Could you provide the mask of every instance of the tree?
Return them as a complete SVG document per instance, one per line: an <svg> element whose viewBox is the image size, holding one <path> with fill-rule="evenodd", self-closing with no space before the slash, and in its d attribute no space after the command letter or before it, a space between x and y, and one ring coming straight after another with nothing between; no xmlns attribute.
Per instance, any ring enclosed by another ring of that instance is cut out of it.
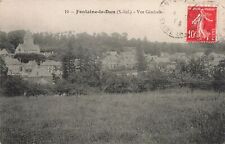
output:
<svg viewBox="0 0 225 144"><path fill-rule="evenodd" d="M28 87L28 85L26 81L22 80L23 79L19 77L15 77L9 76L4 83L3 90L5 95L10 96L18 96L22 95L27 91Z"/></svg>
<svg viewBox="0 0 225 144"><path fill-rule="evenodd" d="M174 72L174 76L178 82L180 86L189 86L193 91L195 87L196 88L206 89L211 87L211 82L210 82L212 79L211 72L211 68L208 61L207 57L204 56L196 59L193 58L191 59L186 63L187 62L181 62L177 63L177 66Z"/></svg>
<svg viewBox="0 0 225 144"><path fill-rule="evenodd" d="M219 92L224 92L225 90L225 60L220 61L219 63L214 69L213 78L214 76L213 85L214 90L215 90Z"/></svg>
<svg viewBox="0 0 225 144"><path fill-rule="evenodd" d="M137 65L137 70L140 72L145 71L147 68L147 63L145 59L144 52L143 48L141 47L137 48L136 47L136 51Z"/></svg>
<svg viewBox="0 0 225 144"><path fill-rule="evenodd" d="M20 43L23 43L23 39L26 32L23 30L15 30L17 31L12 31L8 33L8 41L14 46L14 50Z"/></svg>
<svg viewBox="0 0 225 144"><path fill-rule="evenodd" d="M5 32L1 32L0 30L0 48L5 48L6 50L10 52L14 52L15 48L14 50L14 47L9 41L7 37L7 33Z"/></svg>
<svg viewBox="0 0 225 144"><path fill-rule="evenodd" d="M5 80L7 77L8 68L7 67L3 59L0 57L0 92L3 87Z"/></svg>
<svg viewBox="0 0 225 144"><path fill-rule="evenodd" d="M6 65L4 60L0 57L0 78L5 77L7 75L8 69Z"/></svg>
<svg viewBox="0 0 225 144"><path fill-rule="evenodd" d="M67 80L68 80L70 74L74 72L76 68L75 66L76 64L76 58L73 52L73 47L72 42L71 40L68 44L68 48L66 53L65 54L62 59L63 73L62 77Z"/></svg>
<svg viewBox="0 0 225 144"><path fill-rule="evenodd" d="M68 44L68 50L64 56L62 60L63 66L63 78L72 83L76 83L86 85L92 86L96 86L100 84L100 67L97 61L97 57L91 53L90 53L88 49L85 49L81 46L75 47L77 46L73 43L75 42L71 40Z"/></svg>
<svg viewBox="0 0 225 144"><path fill-rule="evenodd" d="M19 54L15 54L14 57L15 58L24 63L28 63L30 61L36 61L40 66L40 63L45 61L46 59L47 58L43 55L42 54L30 53L26 54L28 53L17 53Z"/></svg>

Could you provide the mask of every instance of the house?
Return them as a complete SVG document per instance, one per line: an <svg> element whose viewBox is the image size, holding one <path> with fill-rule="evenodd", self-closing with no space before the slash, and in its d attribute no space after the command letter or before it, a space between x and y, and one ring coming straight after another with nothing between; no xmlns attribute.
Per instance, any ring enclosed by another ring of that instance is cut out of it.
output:
<svg viewBox="0 0 225 144"><path fill-rule="evenodd" d="M22 77L26 80L42 84L46 84L54 82L53 81L52 73L49 72L45 67L41 67L37 65L38 66L34 67L30 73L24 77Z"/></svg>
<svg viewBox="0 0 225 144"><path fill-rule="evenodd" d="M119 64L119 54L115 51L109 51L111 52L106 52L103 57L102 62L102 69L105 70L110 70L117 69Z"/></svg>
<svg viewBox="0 0 225 144"><path fill-rule="evenodd" d="M62 63L57 61L51 60L47 60L39 65L41 66L39 67L42 67L48 70L48 72L53 73L56 71L61 69L62 65Z"/></svg>
<svg viewBox="0 0 225 144"><path fill-rule="evenodd" d="M40 54L40 50L39 46L34 44L33 41L32 33L30 32L26 32L25 36L24 37L24 42L23 44L19 44L16 49L15 52L15 54L22 53L35 53Z"/></svg>
<svg viewBox="0 0 225 144"><path fill-rule="evenodd" d="M131 47L127 47L123 49L125 50L124 51L119 53L115 51L106 52L103 57L101 63L102 61L102 69L105 70L116 70L129 69L133 69L135 68L137 63L136 52L136 48Z"/></svg>
<svg viewBox="0 0 225 144"><path fill-rule="evenodd" d="M225 60L225 55L224 54L220 54L213 52L208 55L208 56L210 64L214 66L218 65L221 60Z"/></svg>
<svg viewBox="0 0 225 144"><path fill-rule="evenodd" d="M5 57L4 60L6 64L6 65L8 68L8 73L6 74L11 75L20 75L21 71L23 70L22 65L22 63L16 59L15 59L11 57Z"/></svg>
<svg viewBox="0 0 225 144"><path fill-rule="evenodd" d="M192 57L192 58L197 59L201 57L205 56L204 52L197 52L193 54Z"/></svg>
<svg viewBox="0 0 225 144"><path fill-rule="evenodd" d="M123 52L120 53L119 58L119 62L118 66L121 68L128 69L133 69L135 68L137 64L136 49L135 47L125 47Z"/></svg>
<svg viewBox="0 0 225 144"><path fill-rule="evenodd" d="M3 49L1 50L0 48L0 56L5 57L9 56L9 53L5 50L7 49Z"/></svg>
<svg viewBox="0 0 225 144"><path fill-rule="evenodd" d="M8 75L17 75L22 77L23 79L28 80L29 80L40 83L52 83L53 78L53 74L56 74L54 75L60 77L62 76L62 72L61 68L62 66L61 62L59 62L51 60L47 60L43 62L38 65L36 61L30 61L27 63L23 63L18 60L14 58L10 54L10 56L3 57L8 68ZM19 45L16 49L15 54L24 53L28 54L33 53L40 54L40 50L39 46L34 44L33 41L32 34L29 32L28 31L25 35L24 39L24 43ZM8 55L7 51L6 50L1 50L0 52L0 56L5 55L3 56Z"/></svg>
<svg viewBox="0 0 225 144"><path fill-rule="evenodd" d="M187 62L188 61L188 57L187 57L186 53L177 52L175 53L174 54L170 56L170 60L173 61L183 61Z"/></svg>

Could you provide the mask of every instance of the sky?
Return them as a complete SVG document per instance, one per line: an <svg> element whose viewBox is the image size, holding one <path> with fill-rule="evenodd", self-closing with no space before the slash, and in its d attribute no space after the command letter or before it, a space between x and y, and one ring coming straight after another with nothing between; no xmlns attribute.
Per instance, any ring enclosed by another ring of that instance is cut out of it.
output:
<svg viewBox="0 0 225 144"><path fill-rule="evenodd" d="M161 27L165 26L160 24L160 20L163 18L167 21L173 19L173 15L177 14L182 16L182 28L178 29L175 25L168 23L171 31L185 31L185 18L186 9L182 5L182 3L175 3L175 5L171 4L172 7L164 7L160 6L161 0L1 0L0 5L0 30L8 32L8 31L22 29L34 32L58 32L69 31L69 30L78 32L97 33L104 32L108 33L117 32L122 33L127 32L130 38L141 38L147 37L151 41L181 42L185 42L184 38L179 39L168 36ZM134 11L137 13L129 14L75 14L73 13L65 14L65 10L73 11L80 10L109 10L122 11L127 10ZM166 9L168 13L154 14L138 14L136 10L142 10L146 12L146 10L157 11Z"/></svg>

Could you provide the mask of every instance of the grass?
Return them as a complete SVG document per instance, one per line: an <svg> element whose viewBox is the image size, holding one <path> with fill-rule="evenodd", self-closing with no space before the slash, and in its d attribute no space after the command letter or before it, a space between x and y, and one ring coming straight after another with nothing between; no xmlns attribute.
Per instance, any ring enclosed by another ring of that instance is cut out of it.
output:
<svg viewBox="0 0 225 144"><path fill-rule="evenodd" d="M209 91L195 91L189 94L186 89L174 89L172 90L165 90L134 94L97 94L82 96L73 96L63 97L51 96L29 97L14 97L10 98L4 97L0 97L0 142L3 144L187 144L191 143L195 144L204 142L204 136L211 134L212 138L216 137L219 142L224 141L217 138L224 136L224 129L220 129L219 132L213 135L209 132L215 132L214 126L223 127L225 122L223 117L216 117L212 114L216 112L221 112L225 111L219 106L224 103L225 98L224 94L219 94ZM213 129L208 129L203 126L213 125ZM211 121L210 116L214 116Z"/></svg>

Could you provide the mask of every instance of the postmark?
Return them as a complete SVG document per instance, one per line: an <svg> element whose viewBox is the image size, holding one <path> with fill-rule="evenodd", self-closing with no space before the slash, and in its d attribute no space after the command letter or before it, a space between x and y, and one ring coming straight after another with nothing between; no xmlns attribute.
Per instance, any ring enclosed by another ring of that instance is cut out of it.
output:
<svg viewBox="0 0 225 144"><path fill-rule="evenodd" d="M216 41L220 39L225 39L225 16L224 18L225 12L225 8L224 3L225 5L225 0L174 0L163 0L160 4L160 9L162 12L162 14L160 18L160 27L163 32L164 33L170 37L177 39L182 39L187 42L191 42L191 39L188 39L189 34L188 33L188 29L192 28L191 27L191 25L187 23L189 22L188 21L194 18L189 18L191 15L187 13L194 13L196 12L192 12L191 8L200 7L215 7L216 9L216 15L214 15L213 19L215 19L215 31L209 32L212 34L211 37L206 38L195 42L212 42ZM197 26L196 28L195 32L197 30ZM196 39L194 40L198 40L200 39ZM207 13L209 13L208 10ZM215 13L215 8L214 11Z"/></svg>
<svg viewBox="0 0 225 144"><path fill-rule="evenodd" d="M193 3L193 0L188 0L190 1L184 0L163 0L160 4L160 9L162 12L162 14L160 18L160 29L166 34L170 37L179 39L182 38L186 37L186 33L185 29L186 23L186 16L187 11L186 8L189 3Z"/></svg>
<svg viewBox="0 0 225 144"><path fill-rule="evenodd" d="M209 42L211 43L216 42L216 33L217 15L217 7L203 6L190 6L188 7L187 26L187 34L186 41L189 42Z"/></svg>

